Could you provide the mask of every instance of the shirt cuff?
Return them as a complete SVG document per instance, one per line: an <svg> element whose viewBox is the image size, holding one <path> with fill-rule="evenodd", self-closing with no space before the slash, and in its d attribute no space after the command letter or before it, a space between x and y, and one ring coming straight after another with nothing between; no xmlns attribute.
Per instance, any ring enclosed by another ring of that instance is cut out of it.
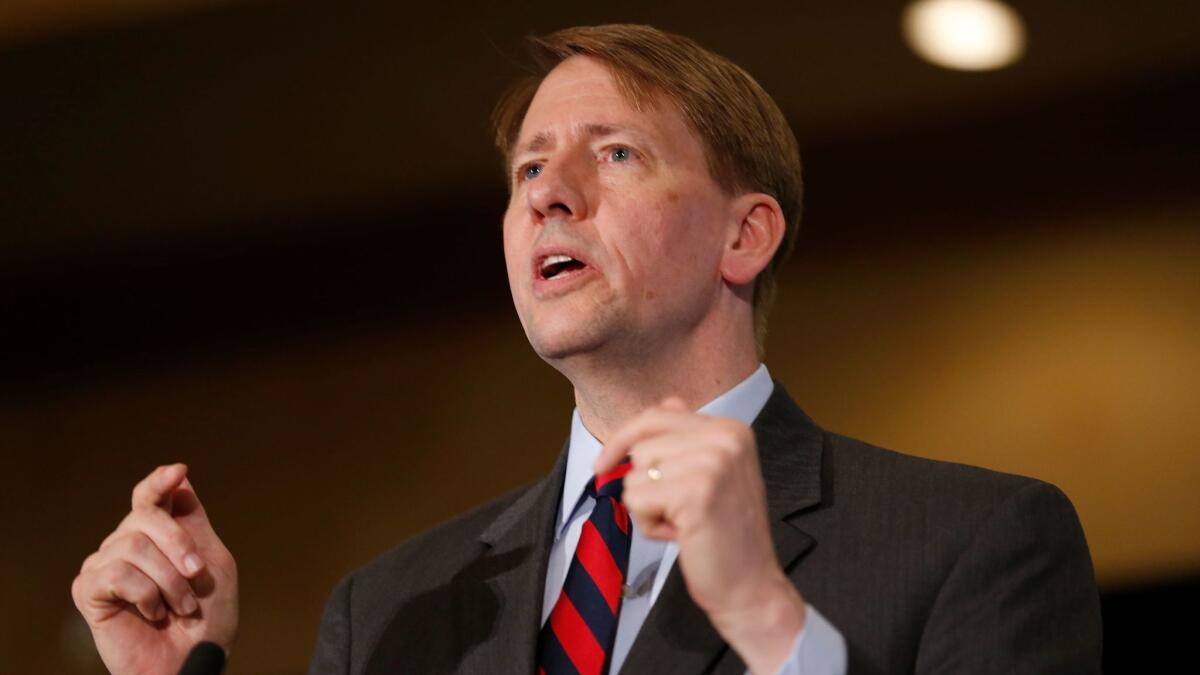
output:
<svg viewBox="0 0 1200 675"><path fill-rule="evenodd" d="M843 635L811 605L807 604L805 624L798 634L793 644L790 656L777 671L777 675L845 675L847 668L847 649Z"/></svg>

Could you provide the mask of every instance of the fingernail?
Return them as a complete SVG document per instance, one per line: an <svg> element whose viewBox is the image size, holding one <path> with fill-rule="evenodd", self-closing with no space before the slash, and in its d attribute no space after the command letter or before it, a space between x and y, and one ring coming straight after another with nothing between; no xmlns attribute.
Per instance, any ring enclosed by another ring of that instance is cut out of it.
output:
<svg viewBox="0 0 1200 675"><path fill-rule="evenodd" d="M184 559L184 567L189 574L194 574L200 571L203 565L199 557L193 553L188 553Z"/></svg>
<svg viewBox="0 0 1200 675"><path fill-rule="evenodd" d="M197 600L190 594L184 596L181 602L181 608L185 615L192 615L198 608Z"/></svg>

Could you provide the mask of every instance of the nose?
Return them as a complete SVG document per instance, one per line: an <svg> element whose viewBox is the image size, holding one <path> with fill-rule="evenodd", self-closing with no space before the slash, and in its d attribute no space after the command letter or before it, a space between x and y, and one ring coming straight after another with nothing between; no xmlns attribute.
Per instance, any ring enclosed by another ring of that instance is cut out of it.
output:
<svg viewBox="0 0 1200 675"><path fill-rule="evenodd" d="M540 223L548 219L560 219L568 221L580 220L587 217L587 174L582 162L564 153L545 164L541 173L528 183L527 194L528 205L535 222Z"/></svg>

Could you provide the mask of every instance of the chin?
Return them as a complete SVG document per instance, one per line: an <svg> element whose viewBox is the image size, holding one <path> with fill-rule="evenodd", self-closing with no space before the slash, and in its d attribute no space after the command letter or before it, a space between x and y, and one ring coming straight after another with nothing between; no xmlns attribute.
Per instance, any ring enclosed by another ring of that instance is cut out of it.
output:
<svg viewBox="0 0 1200 675"><path fill-rule="evenodd" d="M568 325L535 325L526 329L527 338L532 348L544 361L560 361L569 357L594 352L604 345L606 336L600 326L585 322L573 322Z"/></svg>
<svg viewBox="0 0 1200 675"><path fill-rule="evenodd" d="M578 335L565 336L561 335L549 336L535 336L529 335L529 341L531 346L542 359L548 361L560 361L570 357L595 351L602 345L602 341Z"/></svg>

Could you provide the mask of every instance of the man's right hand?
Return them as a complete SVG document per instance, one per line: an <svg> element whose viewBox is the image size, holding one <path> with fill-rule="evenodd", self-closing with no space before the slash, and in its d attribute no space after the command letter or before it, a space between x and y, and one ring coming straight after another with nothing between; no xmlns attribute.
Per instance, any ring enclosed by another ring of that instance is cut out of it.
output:
<svg viewBox="0 0 1200 675"><path fill-rule="evenodd" d="M203 508L186 477L187 467L181 464L160 466L133 489L131 512L85 561L71 588L75 604L88 623L101 658L114 675L175 675L194 644L208 640L221 646L228 656L236 635L238 618L236 565L232 556L213 530Z"/></svg>

